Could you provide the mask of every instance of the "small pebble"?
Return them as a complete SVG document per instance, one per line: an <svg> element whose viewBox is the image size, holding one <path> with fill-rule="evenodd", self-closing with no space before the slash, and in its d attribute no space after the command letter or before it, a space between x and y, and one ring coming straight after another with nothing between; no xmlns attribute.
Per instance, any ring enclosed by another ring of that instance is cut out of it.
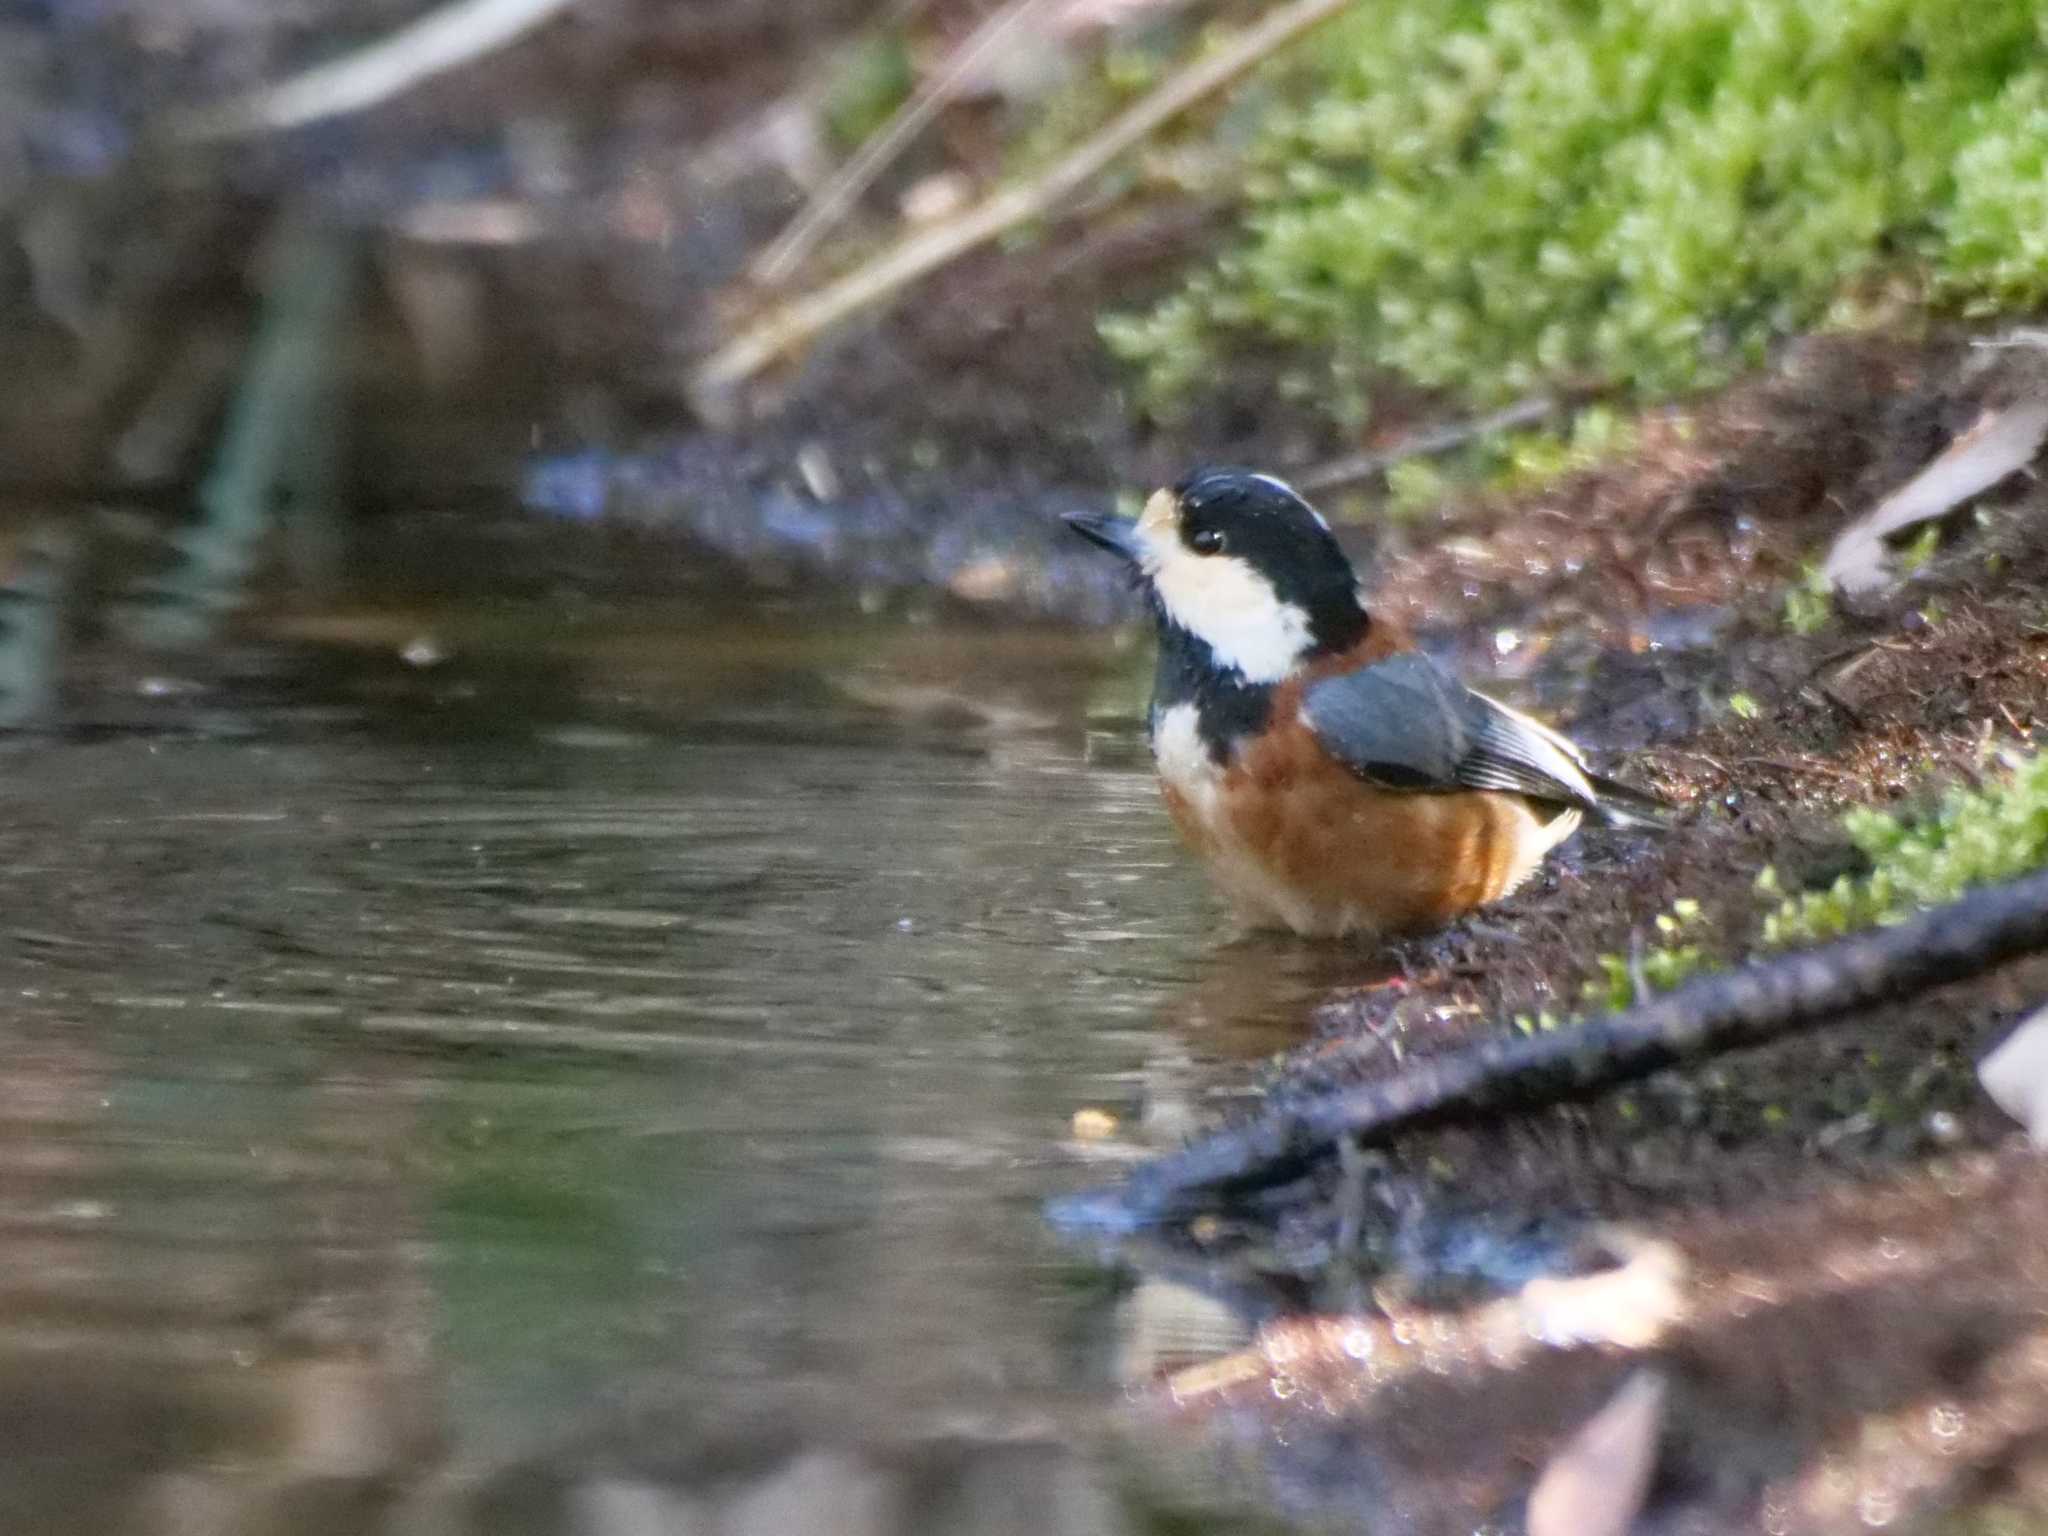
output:
<svg viewBox="0 0 2048 1536"><path fill-rule="evenodd" d="M170 676L153 676L142 677L136 684L136 690L142 696L148 698L173 698L189 696L203 691L200 684L192 680Z"/></svg>
<svg viewBox="0 0 2048 1536"><path fill-rule="evenodd" d="M1117 1133L1119 1126L1118 1118L1109 1112L1098 1108L1084 1108L1075 1112L1071 1121L1071 1134L1077 1141L1103 1141Z"/></svg>

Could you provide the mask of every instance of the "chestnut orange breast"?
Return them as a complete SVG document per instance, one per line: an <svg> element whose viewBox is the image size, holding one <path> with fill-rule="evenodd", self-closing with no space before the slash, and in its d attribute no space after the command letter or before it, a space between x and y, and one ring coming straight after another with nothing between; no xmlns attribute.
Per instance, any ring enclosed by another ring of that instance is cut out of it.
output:
<svg viewBox="0 0 2048 1536"><path fill-rule="evenodd" d="M1267 729L1241 738L1219 760L1203 740L1192 704L1166 709L1155 723L1155 749L1165 802L1174 823L1243 920L1252 926L1288 928L1305 935L1392 934L1432 927L1513 890L1580 821L1579 811L1498 791L1417 792L1371 784L1330 753L1302 717L1300 681L1276 688Z"/></svg>

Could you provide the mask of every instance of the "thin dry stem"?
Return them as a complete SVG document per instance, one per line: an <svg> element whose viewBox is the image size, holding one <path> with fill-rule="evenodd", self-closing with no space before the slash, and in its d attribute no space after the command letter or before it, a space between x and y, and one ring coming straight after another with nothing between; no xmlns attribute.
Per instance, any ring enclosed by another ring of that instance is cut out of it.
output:
<svg viewBox="0 0 2048 1536"><path fill-rule="evenodd" d="M1295 0L1277 8L1225 46L1187 65L1031 182L1001 190L947 222L912 231L872 261L810 293L775 308L704 361L688 380L692 401L701 416L714 422L732 416L734 392L762 369L853 314L892 295L924 275L1056 206L1123 154L1202 99L1232 83L1269 56L1351 5L1354 0Z"/></svg>
<svg viewBox="0 0 2048 1536"><path fill-rule="evenodd" d="M842 218L854 202L953 98L963 81L1016 30L1048 8L1054 0L1012 0L990 16L953 50L938 73L897 109L819 189L779 235L760 254L751 266L751 277L766 287L784 281L814 250L819 240Z"/></svg>
<svg viewBox="0 0 2048 1536"><path fill-rule="evenodd" d="M505 47L568 8L574 0L454 0L371 44L282 81L196 112L177 124L178 134L192 140L227 138L286 129L363 110L404 93L433 77Z"/></svg>

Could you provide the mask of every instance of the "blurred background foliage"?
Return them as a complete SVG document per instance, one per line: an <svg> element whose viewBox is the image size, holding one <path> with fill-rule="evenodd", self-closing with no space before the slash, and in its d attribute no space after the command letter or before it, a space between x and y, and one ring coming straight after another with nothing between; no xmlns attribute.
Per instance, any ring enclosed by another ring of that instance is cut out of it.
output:
<svg viewBox="0 0 2048 1536"><path fill-rule="evenodd" d="M1568 380L1652 397L1712 384L1759 360L1772 341L1816 324L1879 315L1905 299L1963 309L2036 306L2048 293L2048 23L2030 0L1628 0L1598 4L1575 0L1389 0L1362 6L1299 51L1296 80L1261 123L1244 184L1244 231L1160 303L1106 319L1109 344L1141 371L1155 408L1182 401L1247 340L1291 348L1329 407L1356 421L1383 373L1476 403L1503 401Z"/></svg>
<svg viewBox="0 0 2048 1536"><path fill-rule="evenodd" d="M1050 213L877 303L757 381L740 417L767 469L723 455L699 481L895 489L950 474L974 487L1135 484L1196 453L1254 457L1290 471L1414 426L1548 395L1576 407L1385 474L1391 513L1426 517L1465 475L1525 487L1629 450L1639 407L1709 388L1762 362L1774 342L1831 326L1915 332L1942 318L2027 314L2048 299L2048 15L2028 0L1361 0L1238 84L1184 112ZM371 275L345 322L347 389L365 433L349 485L356 502L404 506L469 487L502 497L532 452L618 451L679 430L717 445L685 380L748 323L1046 170L1274 10L1250 0L579 0L509 44L352 115L197 143L176 124L239 94L375 45L437 9L414 4L262 6L237 0L23 0L0 6L0 318L19 365L0 385L0 480L97 484L120 452L119 483L192 483L263 283L251 255L278 208L349 234ZM790 268L762 282L759 255L908 102L936 90L944 102ZM190 424L149 456L119 447L141 418ZM835 448L835 474L788 471L809 441ZM971 39L1008 18L1001 46L959 68Z"/></svg>

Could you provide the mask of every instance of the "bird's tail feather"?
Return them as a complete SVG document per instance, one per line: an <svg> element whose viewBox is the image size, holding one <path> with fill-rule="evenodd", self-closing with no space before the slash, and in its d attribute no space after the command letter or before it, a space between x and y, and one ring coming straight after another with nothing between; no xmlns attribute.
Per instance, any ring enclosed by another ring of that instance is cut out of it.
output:
<svg viewBox="0 0 2048 1536"><path fill-rule="evenodd" d="M1596 792L1597 800L1593 808L1594 816L1604 824L1619 827L1668 832L1671 826L1674 807L1661 799L1605 776L1589 773L1586 777Z"/></svg>

